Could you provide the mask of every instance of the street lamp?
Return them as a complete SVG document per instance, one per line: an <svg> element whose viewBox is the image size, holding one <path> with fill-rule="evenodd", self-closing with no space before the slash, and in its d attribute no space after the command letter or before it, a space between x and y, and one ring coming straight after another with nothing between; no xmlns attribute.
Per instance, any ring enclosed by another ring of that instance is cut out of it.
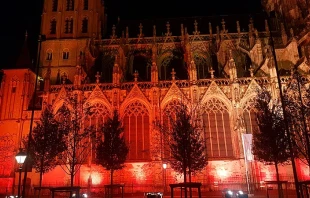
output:
<svg viewBox="0 0 310 198"><path fill-rule="evenodd" d="M20 198L20 193L21 183L21 179L22 167L24 163L27 156L27 154L23 151L20 149L19 153L17 153L16 157L15 155L16 160L19 165L19 176L18 191L18 198Z"/></svg>
<svg viewBox="0 0 310 198"><path fill-rule="evenodd" d="M163 163L162 166L163 166L164 180L164 193L166 190L166 173L167 163Z"/></svg>

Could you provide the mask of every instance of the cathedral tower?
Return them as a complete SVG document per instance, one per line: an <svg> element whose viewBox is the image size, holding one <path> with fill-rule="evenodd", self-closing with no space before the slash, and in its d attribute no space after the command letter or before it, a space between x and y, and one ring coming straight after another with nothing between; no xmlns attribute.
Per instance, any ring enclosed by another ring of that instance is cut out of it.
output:
<svg viewBox="0 0 310 198"><path fill-rule="evenodd" d="M40 75L45 76L48 70L50 73L52 83L60 84L65 79L72 82L74 77L75 70L77 65L82 65L87 68L87 51L89 42L93 38L101 38L101 32L105 24L105 11L104 6L101 0L46 0L44 3L41 28L41 34L46 35L46 41L43 41L40 51Z"/></svg>

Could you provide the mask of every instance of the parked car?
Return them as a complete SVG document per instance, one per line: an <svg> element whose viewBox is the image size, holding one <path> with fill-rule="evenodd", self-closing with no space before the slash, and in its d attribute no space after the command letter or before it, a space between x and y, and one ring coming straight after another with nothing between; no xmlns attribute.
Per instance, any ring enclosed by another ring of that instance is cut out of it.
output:
<svg viewBox="0 0 310 198"><path fill-rule="evenodd" d="M224 189L223 193L223 197L226 198L248 198L248 194L241 190L240 190Z"/></svg>

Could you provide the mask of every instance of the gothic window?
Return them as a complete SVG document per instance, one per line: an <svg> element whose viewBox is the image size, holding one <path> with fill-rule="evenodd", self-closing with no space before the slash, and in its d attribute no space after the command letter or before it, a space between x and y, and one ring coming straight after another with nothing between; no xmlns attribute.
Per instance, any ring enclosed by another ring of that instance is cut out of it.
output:
<svg viewBox="0 0 310 198"><path fill-rule="evenodd" d="M95 71L106 71L102 73L102 81L105 82L112 82L112 78L113 68L115 60L115 57L109 54L102 56L102 60L99 60L98 58L98 62L95 62L95 66L99 69ZM93 76L97 75L94 72ZM95 80L94 78L93 81Z"/></svg>
<svg viewBox="0 0 310 198"><path fill-rule="evenodd" d="M91 126L93 126L96 132L96 135L88 138L91 139L91 144L88 158L89 162L95 163L96 157L96 149L97 145L96 140L98 138L103 138L101 135L101 130L104 123L107 119L107 118L110 114L110 113L106 106L100 103L96 103L92 105L94 111L93 112L91 115L87 116L84 123L86 127Z"/></svg>
<svg viewBox="0 0 310 198"><path fill-rule="evenodd" d="M50 48L48 51L47 49L46 56L46 60L52 60L52 54L53 56L52 51Z"/></svg>
<svg viewBox="0 0 310 198"><path fill-rule="evenodd" d="M186 68L185 65L183 58L183 54L178 50L173 50L173 56L170 63L170 67L171 69L167 71L171 80L171 71L173 67L175 71L176 72L175 77L178 80L183 80L188 79L188 73Z"/></svg>
<svg viewBox="0 0 310 198"><path fill-rule="evenodd" d="M137 101L130 104L126 109L124 113L123 124L124 125L125 139L129 148L128 160L133 161L143 161L150 160L150 128L149 115L148 111L144 105Z"/></svg>
<svg viewBox="0 0 310 198"><path fill-rule="evenodd" d="M84 10L88 10L88 0L84 0L83 9Z"/></svg>
<svg viewBox="0 0 310 198"><path fill-rule="evenodd" d="M73 18L66 18L65 23L65 33L67 33L68 35L68 33L72 34L73 32Z"/></svg>
<svg viewBox="0 0 310 198"><path fill-rule="evenodd" d="M66 3L66 11L73 11L74 9L74 0L67 0Z"/></svg>
<svg viewBox="0 0 310 198"><path fill-rule="evenodd" d="M67 49L66 48L63 52L63 59L65 60L69 59L69 50Z"/></svg>
<svg viewBox="0 0 310 198"><path fill-rule="evenodd" d="M56 23L57 25L56 19L52 19L50 23L50 34L56 34Z"/></svg>
<svg viewBox="0 0 310 198"><path fill-rule="evenodd" d="M167 80L169 79L171 75L170 72L172 71L172 67L170 66L171 58L172 57L168 57L164 59L161 64L160 68L159 79L162 80Z"/></svg>
<svg viewBox="0 0 310 198"><path fill-rule="evenodd" d="M136 71L136 69L139 73L139 78L141 81L145 81L150 80L150 72L151 72L150 68L149 68L151 64L148 61L147 56L143 55L145 54L140 54L135 55L133 61L133 71ZM131 75L133 73L132 71ZM131 78L130 80L132 80Z"/></svg>
<svg viewBox="0 0 310 198"><path fill-rule="evenodd" d="M233 157L233 152L232 139L230 123L230 118L228 110L224 103L217 99L213 98L204 104L203 122L204 132L206 143L208 155L211 158L226 158Z"/></svg>
<svg viewBox="0 0 310 198"><path fill-rule="evenodd" d="M53 0L52 3L52 12L56 12L57 10L58 4L58 0Z"/></svg>
<svg viewBox="0 0 310 198"><path fill-rule="evenodd" d="M175 119L176 116L175 113L180 105L180 101L176 100L173 100L169 102L164 109L163 118L163 125L168 128L167 129L166 131L171 131L171 126L170 119ZM163 134L162 139L162 146L163 144L162 150L163 158L166 160L171 159L171 153L169 145L171 138L168 132L167 134Z"/></svg>
<svg viewBox="0 0 310 198"><path fill-rule="evenodd" d="M199 55L194 55L194 61L196 66L197 74L197 78L200 79L205 79L210 76L209 72L210 68L209 67L210 63L207 62L206 58L203 57Z"/></svg>
<svg viewBox="0 0 310 198"><path fill-rule="evenodd" d="M82 33L87 33L88 31L88 18L86 17L84 17L82 21Z"/></svg>
<svg viewBox="0 0 310 198"><path fill-rule="evenodd" d="M249 101L243 111L244 125L245 129L245 133L253 133L257 128L258 127L256 114L253 105L254 103L252 99L251 101Z"/></svg>

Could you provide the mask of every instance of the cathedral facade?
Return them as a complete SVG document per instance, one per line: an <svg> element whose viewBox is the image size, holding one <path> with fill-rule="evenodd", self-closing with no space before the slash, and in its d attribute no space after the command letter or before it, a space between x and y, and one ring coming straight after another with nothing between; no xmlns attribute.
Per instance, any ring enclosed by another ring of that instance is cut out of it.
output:
<svg viewBox="0 0 310 198"><path fill-rule="evenodd" d="M172 19L152 21L119 21L113 26L111 31L107 30L105 8L101 0L45 0L42 17L41 34L45 36L39 44L38 67L39 78L31 69L4 69L0 95L0 134L1 138L0 185L6 187L16 185L14 156L20 146L23 138L28 135L33 121L39 120L43 106L50 103L56 111L71 94L78 94L84 98L83 105L93 105L96 111L89 119L92 125L98 129L115 108L119 111L124 126L126 140L129 147L129 153L125 168L115 173L115 183L121 183L132 187L132 191L141 191L160 190L164 184L182 182L182 177L174 172L168 165L164 169L162 165L168 161L163 150L162 134L153 126L154 120L165 120L165 113L181 102L186 104L193 111L199 111L199 117L207 150L209 163L203 171L193 177L193 181L200 182L208 189L216 189L225 185L239 185L244 186L247 180L260 186L267 180L275 180L275 171L272 166L257 162L255 158L247 161L242 140L242 134L252 134L256 126L256 119L252 103L258 90L265 86L274 97L278 97L278 74L283 88L289 80L291 67L295 67L309 79L310 59L309 6L306 1L291 0L281 4L277 1L261 1L267 15L254 15L250 17L207 17L183 19ZM109 173L95 163L95 145L91 145L88 159L75 177L75 185L87 186L91 180L91 186L102 186L109 183ZM64 173L59 166L43 176L43 185L56 186L68 185L69 176ZM282 180L294 181L292 169L290 165L280 168ZM39 177L33 170L27 174L31 186L38 185ZM306 179L308 169L298 162L298 177ZM276 57L271 51L275 50Z"/></svg>

